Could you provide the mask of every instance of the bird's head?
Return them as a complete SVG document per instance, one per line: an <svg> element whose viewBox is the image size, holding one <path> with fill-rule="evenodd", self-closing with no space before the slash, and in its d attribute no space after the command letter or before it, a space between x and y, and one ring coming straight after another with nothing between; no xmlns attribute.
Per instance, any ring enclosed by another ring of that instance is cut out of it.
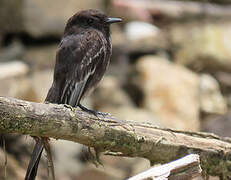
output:
<svg viewBox="0 0 231 180"><path fill-rule="evenodd" d="M64 32L66 32L74 30L83 29L94 28L99 30L108 32L109 34L109 28L110 24L123 21L119 18L113 18L109 17L102 12L98 10L95 10L92 9L88 10L84 10L77 13L70 18L67 23Z"/></svg>

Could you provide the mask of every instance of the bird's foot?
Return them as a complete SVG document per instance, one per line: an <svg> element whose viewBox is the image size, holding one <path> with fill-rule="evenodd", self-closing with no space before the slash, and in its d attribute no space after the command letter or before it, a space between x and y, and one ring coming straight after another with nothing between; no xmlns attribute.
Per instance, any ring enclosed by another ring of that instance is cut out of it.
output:
<svg viewBox="0 0 231 180"><path fill-rule="evenodd" d="M75 108L67 104L64 104L64 107L69 108L72 112L74 109Z"/></svg>
<svg viewBox="0 0 231 180"><path fill-rule="evenodd" d="M101 116L105 117L105 116L109 115L109 113L105 113L94 110L89 109L80 104L77 106L82 110L88 113L95 115L96 117Z"/></svg>

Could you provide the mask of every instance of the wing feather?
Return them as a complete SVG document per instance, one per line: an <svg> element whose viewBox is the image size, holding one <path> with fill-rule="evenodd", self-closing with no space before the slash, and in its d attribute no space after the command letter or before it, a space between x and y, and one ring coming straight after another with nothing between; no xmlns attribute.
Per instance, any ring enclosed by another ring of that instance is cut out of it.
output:
<svg viewBox="0 0 231 180"><path fill-rule="evenodd" d="M59 79L59 74L62 74L64 84L60 84L60 94L61 96L60 103L68 104L74 107L78 105L80 101L86 90L85 88L91 76L94 76L95 71L99 62L105 58L105 54L104 45L100 37L95 33L88 34L90 33L84 33L86 34L72 36L70 37L66 37L61 42L59 50L57 54L56 64L55 79ZM89 39L93 39L95 41L89 41ZM60 68L59 63L63 65ZM94 35L94 38L89 37ZM64 60L67 63L63 63Z"/></svg>

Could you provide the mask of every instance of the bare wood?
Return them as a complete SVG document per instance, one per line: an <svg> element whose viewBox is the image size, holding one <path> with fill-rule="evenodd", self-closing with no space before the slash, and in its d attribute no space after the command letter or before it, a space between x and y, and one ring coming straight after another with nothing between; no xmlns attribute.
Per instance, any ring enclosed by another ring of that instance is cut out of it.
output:
<svg viewBox="0 0 231 180"><path fill-rule="evenodd" d="M226 179L231 177L231 139L224 139L212 134L195 132L187 132L169 129L160 128L148 123L139 123L117 119L109 115L105 117L97 117L90 115L75 108L63 105L47 104L24 101L12 98L0 97L0 132L5 133L14 133L31 135L36 136L49 137L57 139L62 139L77 142L95 148L101 152L106 152L111 155L133 157L141 157L149 159L152 163L166 163L192 153L200 155L202 170L209 175L219 175Z"/></svg>
<svg viewBox="0 0 231 180"><path fill-rule="evenodd" d="M127 180L143 180L148 178L157 179L173 179L175 180L180 179L189 180L193 178L198 177L201 173L202 171L200 166L200 162L199 155L195 154L190 154L192 155L188 155L182 158L169 163L158 166L153 167L148 170L130 178Z"/></svg>

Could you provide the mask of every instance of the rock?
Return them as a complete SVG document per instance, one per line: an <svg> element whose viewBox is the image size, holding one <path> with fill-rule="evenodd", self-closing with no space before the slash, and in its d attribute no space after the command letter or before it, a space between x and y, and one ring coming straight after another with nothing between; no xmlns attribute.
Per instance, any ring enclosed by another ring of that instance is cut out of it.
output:
<svg viewBox="0 0 231 180"><path fill-rule="evenodd" d="M126 40L126 36L123 30L120 26L119 24L112 24L114 25L110 27L111 34L112 44L113 42L113 47L112 51L114 48L114 46L122 46L122 48L127 41ZM117 17L116 15L115 17Z"/></svg>
<svg viewBox="0 0 231 180"><path fill-rule="evenodd" d="M53 71L51 70L42 70L44 71L35 72L28 77L26 76L22 76L14 77L10 78L0 79L0 84L1 84L0 88L0 92L1 96L8 96L17 98L30 101L39 102L43 102L50 87L51 87L53 75Z"/></svg>
<svg viewBox="0 0 231 180"><path fill-rule="evenodd" d="M36 71L47 68L54 68L56 56L56 52L58 48L58 44L48 44L50 45L37 46L27 47L27 51L25 53L24 58L27 63L31 65L32 71Z"/></svg>
<svg viewBox="0 0 231 180"><path fill-rule="evenodd" d="M231 73L222 71L218 71L220 72L216 72L215 75L215 80L216 78L219 83L221 87L221 88L225 89L225 90L230 92L231 86L231 80L230 82L231 77Z"/></svg>
<svg viewBox="0 0 231 180"><path fill-rule="evenodd" d="M35 94L31 88L30 82L28 78L24 76L20 77L16 77L3 79L0 79L0 84L1 84L0 88L0 92L1 96L8 96L25 100L30 100L32 101L36 99L35 96Z"/></svg>
<svg viewBox="0 0 231 180"><path fill-rule="evenodd" d="M111 76L105 76L95 91L92 97L93 97L93 103L97 110L98 109L102 109L106 107L111 107L115 108L124 107L131 106L129 107L134 107L134 105L133 103L127 94L121 88L119 81L115 78Z"/></svg>
<svg viewBox="0 0 231 180"><path fill-rule="evenodd" d="M73 179L84 180L94 180L98 179L103 180L117 180L124 179L120 177L122 177L118 171L114 171L113 169L107 169L106 167L102 170L101 168L101 170L94 168L90 167L88 168L87 168L78 175L72 175Z"/></svg>
<svg viewBox="0 0 231 180"><path fill-rule="evenodd" d="M23 179L26 172L24 170L19 164L16 159L13 158L15 157L11 156L13 155L7 154L7 169L6 173L7 180ZM0 163L1 161L0 170L0 179L5 179L4 176L5 169L3 165L4 165L5 159L5 154L1 148L0 151Z"/></svg>
<svg viewBox="0 0 231 180"><path fill-rule="evenodd" d="M112 175L116 175L118 179L125 179L146 170L146 169L150 168L150 161L149 161L146 159L142 158L138 158L134 157L135 158L121 157L103 156L102 155L102 160L105 165L105 166Z"/></svg>
<svg viewBox="0 0 231 180"><path fill-rule="evenodd" d="M77 179L106 179L104 180L112 179L116 180L125 179L145 170L149 168L151 163L147 160L142 158L130 158L122 157L104 156L104 155L100 157L102 161L104 165L105 166L100 166L96 168L96 167L91 164L86 167L79 175L74 176L76 180Z"/></svg>
<svg viewBox="0 0 231 180"><path fill-rule="evenodd" d="M54 151L54 159L56 175L57 177L64 176L76 175L82 172L84 168L86 168L82 162L81 162L76 158L75 157L82 151L83 145L68 141L60 140L53 143L52 144L52 148ZM67 163L62 163L64 162L69 162Z"/></svg>
<svg viewBox="0 0 231 180"><path fill-rule="evenodd" d="M124 120L128 120L138 122L144 122L151 123L157 126L163 127L165 124L155 115L154 115L149 111L143 108L129 107L120 107L116 108L110 107L105 107L101 109L103 112L107 112L111 114L117 118Z"/></svg>
<svg viewBox="0 0 231 180"><path fill-rule="evenodd" d="M1 17L0 21L1 29L4 33L9 33L7 32L13 33L22 32L26 33L35 38L41 37L45 37L49 36L58 37L63 33L64 27L67 20L70 17L78 11L84 9L91 9L89 8L98 9L102 9L104 8L103 4L104 0L97 0L93 1L89 0L82 0L74 1L76 0L71 0L67 2L60 0L49 0L51 1L42 0L38 1L24 0L14 1L16 0L3 0L0 5L0 13Z"/></svg>
<svg viewBox="0 0 231 180"><path fill-rule="evenodd" d="M122 88L118 79L112 76L106 76L100 83L98 87L95 91L92 96L93 101L93 105L96 110L109 113L116 117L120 119L130 120L140 122L150 122L157 125L162 125L158 119L153 116L153 114L144 109L138 108L135 105L128 95Z"/></svg>
<svg viewBox="0 0 231 180"><path fill-rule="evenodd" d="M166 38L163 33L162 31L161 31L155 26L151 24L143 22L135 21L133 22L127 23L125 27L125 33L127 40L127 42L125 43L129 44L128 49L131 52L141 52L143 53L152 51L158 49L162 49L167 47L167 43Z"/></svg>
<svg viewBox="0 0 231 180"><path fill-rule="evenodd" d="M202 126L201 124L202 130L203 131L210 132L215 134L219 136L226 137L230 137L231 135L231 130L230 132L231 126L231 113L230 111L224 115L215 115L211 116L211 115L207 117L202 121Z"/></svg>
<svg viewBox="0 0 231 180"><path fill-rule="evenodd" d="M137 161L133 164L132 168L133 167L131 174L131 176L134 176L151 168L150 165L150 161L147 159L136 158L135 160Z"/></svg>
<svg viewBox="0 0 231 180"><path fill-rule="evenodd" d="M0 61L5 62L10 60L21 59L22 59L23 56L25 52L25 48L22 43L18 40L13 40L13 42L12 42L7 46L3 48L1 48Z"/></svg>
<svg viewBox="0 0 231 180"><path fill-rule="evenodd" d="M134 22L127 23L125 26L125 34L129 41L130 40L134 41L139 40L141 40L146 38L155 37L158 35L160 30L155 26L149 23L144 22L140 21L132 21Z"/></svg>
<svg viewBox="0 0 231 180"><path fill-rule="evenodd" d="M229 41L231 34L230 27L231 29L231 24L220 23L214 24L209 24L207 23L202 25L194 23L184 25L180 24L179 26L174 26L171 28L170 38L173 44L173 48L175 45L175 61L180 64L188 66L197 70L205 69L211 71L217 71L222 70L231 71L231 41Z"/></svg>
<svg viewBox="0 0 231 180"><path fill-rule="evenodd" d="M23 26L22 25L22 14L23 0L1 0L0 3L0 28L1 26L0 34L3 33L3 34L8 33L16 33L22 31Z"/></svg>
<svg viewBox="0 0 231 180"><path fill-rule="evenodd" d="M48 69L48 70L39 71L34 73L30 76L30 85L34 93L34 97L30 97L33 98L33 101L38 102L43 102L45 99L49 89L51 87L53 79L53 70Z"/></svg>
<svg viewBox="0 0 231 180"><path fill-rule="evenodd" d="M22 76L28 73L29 69L29 68L26 64L21 61L15 60L15 61L0 63L0 79L6 79L6 78Z"/></svg>
<svg viewBox="0 0 231 180"><path fill-rule="evenodd" d="M80 10L84 9L88 9L92 8L97 9L102 9L103 7L103 1L101 0L92 1L90 0L71 0L67 2L60 0L50 0L49 2L45 0L35 1L28 0L24 0L23 12L24 16L24 20L23 20L25 31L29 34L34 37L49 36L49 35L54 36L58 36L62 35L67 19Z"/></svg>
<svg viewBox="0 0 231 180"><path fill-rule="evenodd" d="M25 136L16 134L4 134L4 138L6 143L6 149L7 153L13 155L16 160L18 161L19 165L23 167L27 165L27 161L29 160L29 156L31 155L31 151L30 150L32 147L33 142L32 144L31 142L32 138L27 138L30 140L25 140Z"/></svg>
<svg viewBox="0 0 231 180"><path fill-rule="evenodd" d="M222 114L226 113L227 109L227 105L224 98L221 93L220 90L218 82L211 76L207 74L202 74L200 77L200 106L202 111L208 113L215 113Z"/></svg>
<svg viewBox="0 0 231 180"><path fill-rule="evenodd" d="M198 76L194 73L181 66L173 64L162 58L154 56L144 56L137 60L137 66L136 66L138 74L137 80L141 89L142 89L144 95L143 104L142 106L152 112L154 116L160 118L164 125L168 127L179 129L195 131L199 129L199 80Z"/></svg>

